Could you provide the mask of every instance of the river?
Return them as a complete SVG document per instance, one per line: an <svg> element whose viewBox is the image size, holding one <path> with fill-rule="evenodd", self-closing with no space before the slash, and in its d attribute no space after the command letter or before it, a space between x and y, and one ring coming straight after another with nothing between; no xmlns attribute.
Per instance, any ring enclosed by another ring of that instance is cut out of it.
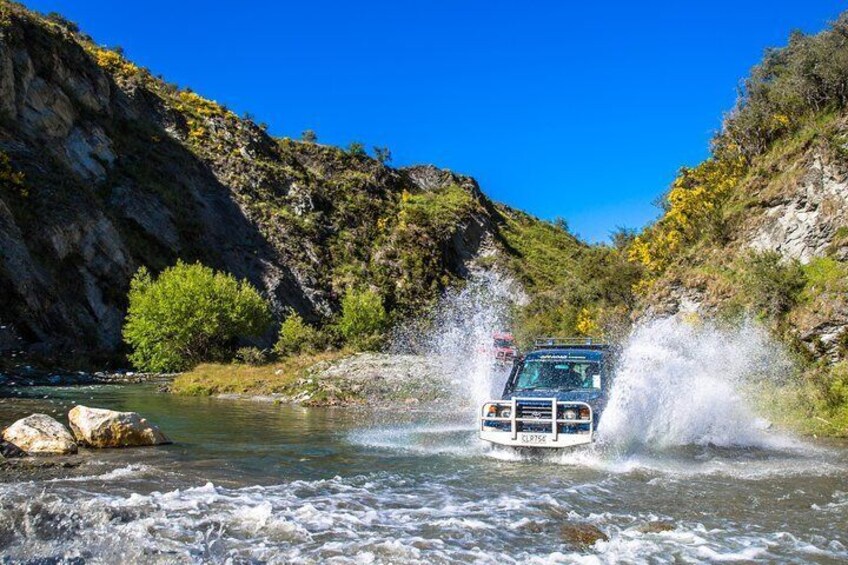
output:
<svg viewBox="0 0 848 565"><path fill-rule="evenodd" d="M310 409L256 402L171 396L144 384L19 389L0 401L0 424L36 411L61 416L75 403L142 413L166 431L176 443L163 447L84 452L68 478L0 483L0 548L4 562L59 563L262 563L441 563L658 562L722 560L842 563L848 559L848 453L844 443L785 440L763 447L688 446L625 451L589 449L562 456L529 458L489 450L478 441L466 414L423 410ZM576 547L561 535L562 527L571 524L593 524L610 538L588 547Z"/></svg>

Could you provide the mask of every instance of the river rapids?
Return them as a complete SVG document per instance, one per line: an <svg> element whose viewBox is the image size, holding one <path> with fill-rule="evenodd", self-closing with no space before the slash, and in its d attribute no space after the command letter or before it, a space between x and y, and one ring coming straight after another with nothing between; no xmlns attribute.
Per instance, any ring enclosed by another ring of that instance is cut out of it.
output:
<svg viewBox="0 0 848 565"><path fill-rule="evenodd" d="M24 389L0 401L0 421L7 422L34 411L62 414L75 403L141 412L169 433L176 444L154 448L87 453L78 457L83 463L59 478L18 478L0 483L0 554L4 563L576 563L745 561L749 562L841 563L848 559L848 452L844 443L803 440L773 430L751 410L745 394L748 385L789 370L780 352L754 324L730 331L663 320L636 329L623 350L609 406L599 426L599 441L591 447L565 453L527 455L487 447L476 438L474 411L462 406L361 409L310 409L256 402L170 396L143 385ZM473 403L497 388L504 376L465 372L465 387ZM583 542L570 534L575 525L601 534ZM431 351L448 352L449 346L430 343Z"/></svg>

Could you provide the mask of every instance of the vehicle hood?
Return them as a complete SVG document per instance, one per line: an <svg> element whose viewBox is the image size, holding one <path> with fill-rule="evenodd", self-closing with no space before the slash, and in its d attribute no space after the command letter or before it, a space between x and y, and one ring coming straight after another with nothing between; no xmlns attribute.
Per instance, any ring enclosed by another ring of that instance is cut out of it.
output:
<svg viewBox="0 0 848 565"><path fill-rule="evenodd" d="M604 399L603 391L588 391L584 390L576 391L564 391L560 392L547 390L525 391L518 390L510 394L506 399L511 399L512 397L525 398L535 398L544 399L557 398L558 401L573 401L584 402L594 407L603 403Z"/></svg>

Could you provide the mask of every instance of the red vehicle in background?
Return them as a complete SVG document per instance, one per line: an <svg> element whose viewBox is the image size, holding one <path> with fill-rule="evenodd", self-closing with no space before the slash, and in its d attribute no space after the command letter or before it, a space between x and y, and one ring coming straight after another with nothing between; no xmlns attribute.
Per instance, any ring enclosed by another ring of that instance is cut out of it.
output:
<svg viewBox="0 0 848 565"><path fill-rule="evenodd" d="M496 332L493 335L493 352L495 362L502 364L511 364L518 355L518 350L512 333Z"/></svg>

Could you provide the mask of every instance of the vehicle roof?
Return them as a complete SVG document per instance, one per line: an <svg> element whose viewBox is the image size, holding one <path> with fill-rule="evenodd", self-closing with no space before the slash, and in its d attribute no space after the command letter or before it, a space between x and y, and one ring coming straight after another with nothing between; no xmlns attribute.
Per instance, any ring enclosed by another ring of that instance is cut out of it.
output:
<svg viewBox="0 0 848 565"><path fill-rule="evenodd" d="M549 349L540 349L529 352L525 355L525 359L577 359L600 360L603 358L605 351L596 349L576 348L551 348Z"/></svg>

